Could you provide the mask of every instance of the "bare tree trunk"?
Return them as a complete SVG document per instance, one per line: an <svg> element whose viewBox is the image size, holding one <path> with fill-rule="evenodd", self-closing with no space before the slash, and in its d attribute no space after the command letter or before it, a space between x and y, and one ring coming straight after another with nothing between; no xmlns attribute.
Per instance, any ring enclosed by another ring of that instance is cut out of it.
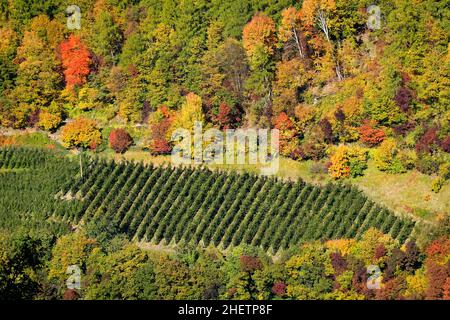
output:
<svg viewBox="0 0 450 320"><path fill-rule="evenodd" d="M336 66L335 68L336 74L338 78L339 81L343 80L344 77L343 77L340 66L338 62L336 62Z"/></svg>
<svg viewBox="0 0 450 320"><path fill-rule="evenodd" d="M322 31L323 31L328 42L332 44L329 34L329 31L325 15L323 11L319 9L318 14L318 19L319 25ZM335 63L335 71L339 82L340 81L344 79L339 62L337 61L336 54L335 56L333 52L333 57L334 55L336 60Z"/></svg>
<svg viewBox="0 0 450 320"><path fill-rule="evenodd" d="M301 58L303 59L304 58L304 54L300 39L299 38L296 28L294 26L293 31L293 33L296 44L300 57Z"/></svg>
<svg viewBox="0 0 450 320"><path fill-rule="evenodd" d="M338 78L338 82L339 81L343 80L345 76L339 61L339 57L336 51L335 56L335 60L336 68L335 66L336 72L336 74ZM340 49L340 42L338 42L337 45L338 49Z"/></svg>
<svg viewBox="0 0 450 320"><path fill-rule="evenodd" d="M235 78L236 84L236 88L239 93L240 94L242 90L242 86L240 77L239 73L235 72Z"/></svg>
<svg viewBox="0 0 450 320"><path fill-rule="evenodd" d="M323 11L321 10L319 10L318 15L318 20L320 28L321 28L325 35L328 42L331 42L329 35L328 25L327 24L325 15Z"/></svg>
<svg viewBox="0 0 450 320"><path fill-rule="evenodd" d="M265 75L264 80L264 82L266 87L267 93L265 97L264 98L265 102L264 103L264 107L266 115L269 119L271 116L272 110L272 100L273 94L272 87L270 84L269 80Z"/></svg>

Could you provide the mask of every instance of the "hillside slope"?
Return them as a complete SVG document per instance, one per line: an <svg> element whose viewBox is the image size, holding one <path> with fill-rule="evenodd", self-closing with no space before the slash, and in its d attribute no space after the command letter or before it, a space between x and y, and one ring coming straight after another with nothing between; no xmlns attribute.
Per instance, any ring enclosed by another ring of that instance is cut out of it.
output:
<svg viewBox="0 0 450 320"><path fill-rule="evenodd" d="M61 184L55 201L55 187L46 195L48 202L54 202L46 208L46 217L53 215L71 223L94 221L110 224L134 239L153 243L175 244L180 242L207 245L211 244L224 248L241 244L249 244L276 252L309 240L320 239L357 238L370 227L375 227L403 243L410 235L414 227L414 222L408 219L402 219L368 199L363 193L349 186L341 184L329 184L324 187L315 186L299 181L295 183L244 174L214 172L206 169L178 168L145 166L141 164L108 162L95 158L86 160L83 179L77 175ZM28 149L2 149L0 156L0 167L12 169L34 168L23 173L46 171L51 160L43 161L23 160L31 158ZM8 185L14 185L14 180L22 179L20 172L15 172L1 188L8 189ZM66 161L57 161L63 172ZM17 197L8 197L10 202ZM55 184L50 179L46 183ZM74 163L67 160L73 168Z"/></svg>

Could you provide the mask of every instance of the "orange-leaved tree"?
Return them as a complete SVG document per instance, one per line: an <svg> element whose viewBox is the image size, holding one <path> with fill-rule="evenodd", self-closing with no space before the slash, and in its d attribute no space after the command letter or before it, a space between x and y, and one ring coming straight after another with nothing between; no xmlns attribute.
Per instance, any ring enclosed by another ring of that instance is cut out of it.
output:
<svg viewBox="0 0 450 320"><path fill-rule="evenodd" d="M305 0L302 6L301 13L307 26L318 26L325 36L327 41L331 41L330 37L329 24L329 15L336 10L336 4L334 0Z"/></svg>
<svg viewBox="0 0 450 320"><path fill-rule="evenodd" d="M283 112L276 116L273 120L274 127L280 131L280 153L285 156L289 156L299 147L299 143L297 137L298 131L293 120L284 112Z"/></svg>
<svg viewBox="0 0 450 320"><path fill-rule="evenodd" d="M381 129L374 128L374 122L371 123L370 121L364 121L363 125L359 127L360 139L362 142L371 147L377 146L378 145L383 142L386 136L383 130Z"/></svg>
<svg viewBox="0 0 450 320"><path fill-rule="evenodd" d="M300 11L293 7L289 7L282 11L282 15L281 24L279 28L279 36L280 40L286 43L293 42L298 53L300 58L304 58L306 54L305 49L305 39L303 33L301 29L301 18Z"/></svg>
<svg viewBox="0 0 450 320"><path fill-rule="evenodd" d="M91 56L89 51L86 45L81 41L80 37L72 35L65 41L60 44L62 64L64 68L64 73L66 84L67 89L72 90L75 86L79 86L85 83L90 72Z"/></svg>
<svg viewBox="0 0 450 320"><path fill-rule="evenodd" d="M260 49L270 57L274 52L276 43L275 25L274 21L269 17L263 14L256 14L252 19L243 29L243 45L251 62L256 59L255 55Z"/></svg>

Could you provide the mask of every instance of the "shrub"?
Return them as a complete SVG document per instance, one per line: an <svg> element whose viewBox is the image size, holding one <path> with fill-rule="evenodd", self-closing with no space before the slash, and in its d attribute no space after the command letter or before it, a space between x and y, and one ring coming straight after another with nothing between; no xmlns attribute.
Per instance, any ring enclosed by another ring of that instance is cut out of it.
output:
<svg viewBox="0 0 450 320"><path fill-rule="evenodd" d="M302 150L298 147L292 150L289 156L291 158L294 160L296 160L305 158L305 156Z"/></svg>
<svg viewBox="0 0 450 320"><path fill-rule="evenodd" d="M441 164L439 168L439 175L445 180L450 179L450 164L449 162L445 162Z"/></svg>
<svg viewBox="0 0 450 320"><path fill-rule="evenodd" d="M403 136L414 129L416 125L414 122L406 122L394 126L392 127L394 131L397 135L399 135Z"/></svg>
<svg viewBox="0 0 450 320"><path fill-rule="evenodd" d="M399 150L398 155L397 153L397 158L401 164L404 169L409 170L413 169L414 168L414 164L416 160L417 157L415 152L412 150Z"/></svg>
<svg viewBox="0 0 450 320"><path fill-rule="evenodd" d="M439 159L428 154L419 154L415 162L415 166L418 171L425 174L430 175L437 173L439 169L441 162Z"/></svg>
<svg viewBox="0 0 450 320"><path fill-rule="evenodd" d="M330 144L333 142L333 132L331 124L327 118L323 118L319 123L319 125L323 133L325 141Z"/></svg>
<svg viewBox="0 0 450 320"><path fill-rule="evenodd" d="M395 101L396 103L403 112L405 112L409 111L410 107L410 103L412 99L412 93L410 89L406 87L400 87L397 91L395 97Z"/></svg>
<svg viewBox="0 0 450 320"><path fill-rule="evenodd" d="M283 282L276 282L272 287L272 293L280 297L283 297L286 293L286 289L287 287L285 283Z"/></svg>
<svg viewBox="0 0 450 320"><path fill-rule="evenodd" d="M40 112L38 126L47 131L53 131L57 129L57 128L60 124L62 120L60 114L53 114L45 110L44 110Z"/></svg>
<svg viewBox="0 0 450 320"><path fill-rule="evenodd" d="M290 119L286 113L282 112L274 119L273 123L276 129L280 130L280 153L285 156L290 156L298 147L297 135L297 131L294 122Z"/></svg>
<svg viewBox="0 0 450 320"><path fill-rule="evenodd" d="M441 189L445 181L442 177L436 177L432 182L432 190L433 192L438 193Z"/></svg>
<svg viewBox="0 0 450 320"><path fill-rule="evenodd" d="M165 106L160 106L157 111L152 114L149 121L151 133L151 140L149 146L150 152L155 155L160 154L166 154L170 152L172 148L169 142L168 137L169 128L171 127L174 118L174 114Z"/></svg>
<svg viewBox="0 0 450 320"><path fill-rule="evenodd" d="M334 113L334 115L335 119L341 123L345 123L344 122L346 118L345 114L342 109L342 108L339 107Z"/></svg>
<svg viewBox="0 0 450 320"><path fill-rule="evenodd" d="M123 153L132 145L133 141L133 140L127 131L119 128L120 129L116 129L112 130L109 136L109 143L111 148L117 153Z"/></svg>
<svg viewBox="0 0 450 320"><path fill-rule="evenodd" d="M426 299L431 300L442 299L444 294L444 286L446 282L447 278L447 266L439 264L433 261L426 261L425 273L428 281L428 286L426 292Z"/></svg>
<svg viewBox="0 0 450 320"><path fill-rule="evenodd" d="M447 179L448 180L450 177L450 164L446 162L442 164L441 164L438 172L439 176L432 180L432 191L436 193L438 193L441 189Z"/></svg>
<svg viewBox="0 0 450 320"><path fill-rule="evenodd" d="M441 144L441 146L442 150L448 153L450 153L450 136L445 137L442 141Z"/></svg>
<svg viewBox="0 0 450 320"><path fill-rule="evenodd" d="M76 290L72 289L68 289L64 292L63 296L63 300L77 300L81 297L80 296Z"/></svg>
<svg viewBox="0 0 450 320"><path fill-rule="evenodd" d="M303 159L311 159L316 160L316 161L321 159L325 156L326 146L323 142L311 140L308 141L302 144L301 150L300 154L301 154Z"/></svg>
<svg viewBox="0 0 450 320"><path fill-rule="evenodd" d="M318 127L317 127L312 130L310 136L306 137L304 142L302 143L301 148L302 159L307 159L320 160L325 156L327 145L324 141L323 131Z"/></svg>
<svg viewBox="0 0 450 320"><path fill-rule="evenodd" d="M348 177L355 177L363 174L364 171L367 167L367 150L357 146L351 147L343 145L339 145L331 156L330 161L331 163L328 169L328 171L332 177L336 179Z"/></svg>
<svg viewBox="0 0 450 320"><path fill-rule="evenodd" d="M347 262L340 252L332 252L330 255L330 257L331 263L336 275L339 275L347 269Z"/></svg>
<svg viewBox="0 0 450 320"><path fill-rule="evenodd" d="M439 145L438 130L435 126L426 130L419 140L416 145L416 151L419 153L431 153L435 150L437 145Z"/></svg>
<svg viewBox="0 0 450 320"><path fill-rule="evenodd" d="M8 136L2 135L0 133L0 147L5 146L11 146L16 144L17 143L16 138L12 136Z"/></svg>
<svg viewBox="0 0 450 320"><path fill-rule="evenodd" d="M398 149L397 144L395 140L390 138L382 142L380 146L375 150L373 155L375 162L376 167L381 171L385 171L391 173L402 173L407 171L405 170L412 168L413 161L412 159L412 155L406 152L402 151Z"/></svg>
<svg viewBox="0 0 450 320"><path fill-rule="evenodd" d="M367 122L365 123L360 128L359 126L360 139L363 143L371 147L377 146L378 145L383 142L385 138L385 134L383 130L374 128Z"/></svg>
<svg viewBox="0 0 450 320"><path fill-rule="evenodd" d="M81 117L65 125L62 129L61 134L61 138L64 146L69 147L77 147L95 149L101 142L101 133L97 126L96 121L82 117Z"/></svg>
<svg viewBox="0 0 450 320"><path fill-rule="evenodd" d="M256 257L244 255L240 257L240 263L242 271L247 272L253 272L262 268L262 265L260 259L257 257Z"/></svg>

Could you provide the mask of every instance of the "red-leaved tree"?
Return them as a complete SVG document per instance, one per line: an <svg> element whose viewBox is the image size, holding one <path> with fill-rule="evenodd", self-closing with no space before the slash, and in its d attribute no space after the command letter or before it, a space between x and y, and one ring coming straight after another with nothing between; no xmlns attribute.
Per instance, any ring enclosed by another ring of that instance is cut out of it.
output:
<svg viewBox="0 0 450 320"><path fill-rule="evenodd" d="M343 256L338 252L332 252L330 255L330 259L334 270L336 275L339 275L347 269L347 262Z"/></svg>
<svg viewBox="0 0 450 320"><path fill-rule="evenodd" d="M432 128L428 128L419 140L416 145L416 151L419 153L432 153L440 143L438 135L438 128L436 127L430 127Z"/></svg>
<svg viewBox="0 0 450 320"><path fill-rule="evenodd" d="M450 136L448 136L444 138L441 143L441 147L445 152L450 153Z"/></svg>
<svg viewBox="0 0 450 320"><path fill-rule="evenodd" d="M244 255L240 257L240 262L242 271L251 273L262 268L262 265L260 259L257 257L256 257Z"/></svg>
<svg viewBox="0 0 450 320"><path fill-rule="evenodd" d="M427 278L428 286L426 290L426 299L443 299L447 295L448 297L448 279L450 275L448 257L450 254L450 241L447 237L443 237L432 242L426 249L425 274Z"/></svg>
<svg viewBox="0 0 450 320"><path fill-rule="evenodd" d="M272 293L280 297L283 297L286 293L286 287L287 287L285 283L280 281L279 282L275 282L273 286L272 287Z"/></svg>
<svg viewBox="0 0 450 320"><path fill-rule="evenodd" d="M373 147L379 145L385 138L385 134L383 130L374 128L373 127L367 120L360 128L359 126L360 139L363 143L371 147Z"/></svg>
<svg viewBox="0 0 450 320"><path fill-rule="evenodd" d="M123 129L119 128L120 129L116 129L112 130L109 136L109 140L110 146L116 153L123 153L132 145L133 141L133 140L127 131Z"/></svg>
<svg viewBox="0 0 450 320"><path fill-rule="evenodd" d="M222 129L229 129L235 127L241 120L240 114L236 108L232 108L229 104L222 102L219 106L219 108L217 116L214 116L213 119L214 122L217 123L221 130Z"/></svg>
<svg viewBox="0 0 450 320"><path fill-rule="evenodd" d="M87 47L81 40L78 36L71 35L66 41L62 42L60 46L61 52L61 56L62 64L64 68L64 73L66 84L67 89L72 90L75 86L79 86L85 83L90 72L91 56Z"/></svg>
<svg viewBox="0 0 450 320"><path fill-rule="evenodd" d="M149 147L151 153L155 155L162 154L166 154L170 152L172 148L168 140L168 131L174 119L174 114L165 106L161 106L153 115L152 119L150 121L151 139Z"/></svg>
<svg viewBox="0 0 450 320"><path fill-rule="evenodd" d="M298 132L294 122L292 120L285 112L281 112L280 114L273 118L273 123L274 127L280 131L280 151L282 155L287 156L292 156L293 153L297 151L298 147L298 143L297 138Z"/></svg>

